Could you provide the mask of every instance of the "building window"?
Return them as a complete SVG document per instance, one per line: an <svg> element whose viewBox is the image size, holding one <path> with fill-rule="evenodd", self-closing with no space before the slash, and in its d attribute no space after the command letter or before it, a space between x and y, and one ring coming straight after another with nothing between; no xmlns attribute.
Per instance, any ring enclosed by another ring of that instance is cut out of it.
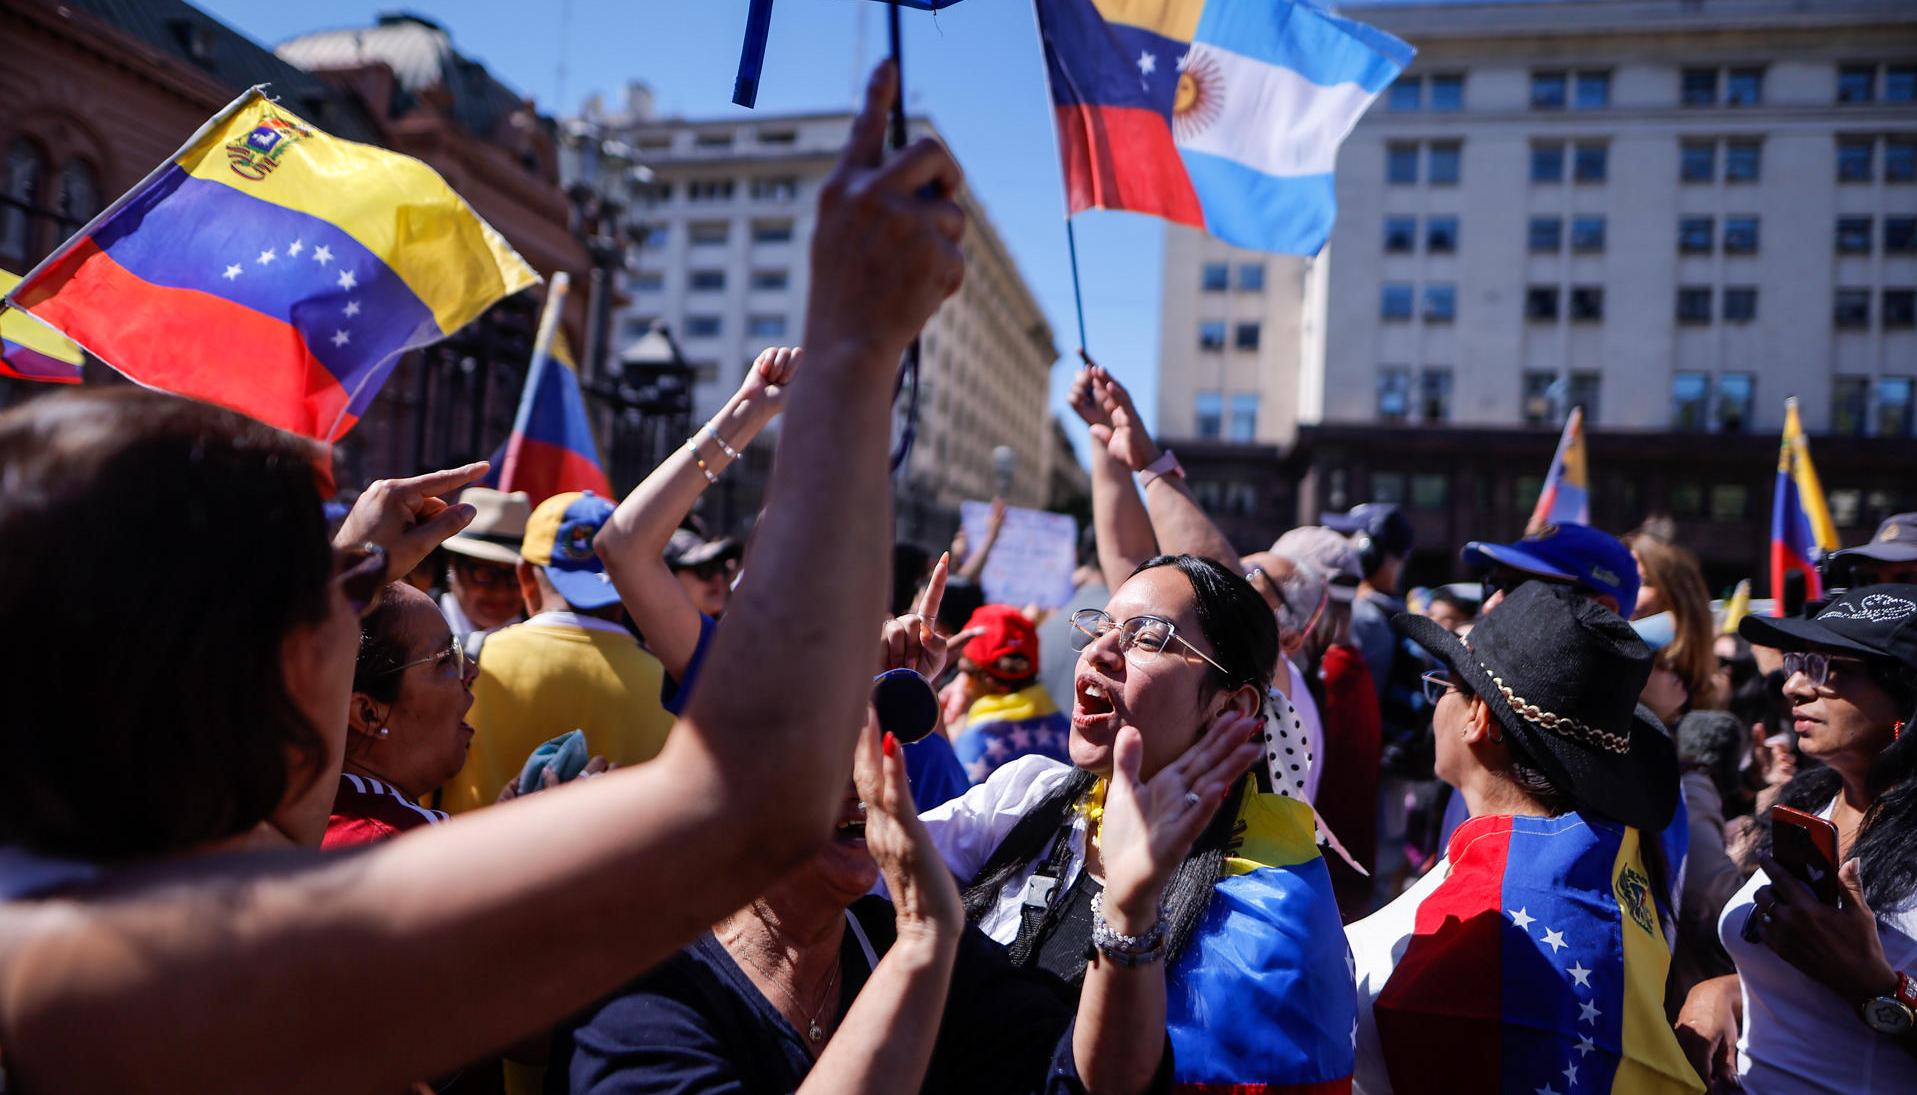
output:
<svg viewBox="0 0 1917 1095"><path fill-rule="evenodd" d="M746 330L747 336L754 338L777 339L785 337L787 330L787 318L782 315L754 315L747 318Z"/></svg>
<svg viewBox="0 0 1917 1095"><path fill-rule="evenodd" d="M1240 322L1235 325L1234 332L1234 349L1248 351L1255 351L1259 348L1260 338L1260 324L1256 322Z"/></svg>
<svg viewBox="0 0 1917 1095"><path fill-rule="evenodd" d="M787 289L789 282L789 273L785 270L757 270L752 273L750 285L753 290L773 291Z"/></svg>
<svg viewBox="0 0 1917 1095"><path fill-rule="evenodd" d="M1407 320L1411 319L1414 295L1413 286L1407 283L1386 283L1382 286L1381 299L1381 318L1385 320Z"/></svg>
<svg viewBox="0 0 1917 1095"><path fill-rule="evenodd" d="M798 178L789 176L780 177L756 178L751 182L751 196L754 200L775 201L792 201L798 197Z"/></svg>
<svg viewBox="0 0 1917 1095"><path fill-rule="evenodd" d="M1424 287L1423 319L1428 323L1450 323L1456 318L1456 295L1455 286L1448 284L1431 284Z"/></svg>
<svg viewBox="0 0 1917 1095"><path fill-rule="evenodd" d="M1910 253L1917 250L1917 217L1901 216L1885 217L1883 224L1883 248L1886 253Z"/></svg>
<svg viewBox="0 0 1917 1095"><path fill-rule="evenodd" d="M1868 328L1870 321L1871 290L1864 288L1840 288L1835 291L1833 321L1838 328Z"/></svg>
<svg viewBox="0 0 1917 1095"><path fill-rule="evenodd" d="M10 200L0 202L0 255L12 260L9 265L22 272L30 263L26 260L39 257L34 242L37 227L26 210L38 208L40 189L45 168L45 158L38 145L26 138L17 138L8 145L4 179L0 179L0 196Z"/></svg>
<svg viewBox="0 0 1917 1095"><path fill-rule="evenodd" d="M1669 493L1669 506L1673 516L1680 519L1699 519L1704 515L1703 488L1694 481L1684 481L1672 484Z"/></svg>
<svg viewBox="0 0 1917 1095"><path fill-rule="evenodd" d="M664 275L659 271L638 271L630 276L628 283L632 291L640 292L657 291L663 289Z"/></svg>
<svg viewBox="0 0 1917 1095"><path fill-rule="evenodd" d="M1838 68L1837 99L1838 103L1867 103L1873 100L1876 74L1876 65L1843 65Z"/></svg>
<svg viewBox="0 0 1917 1095"><path fill-rule="evenodd" d="M1883 289L1880 315L1883 328L1910 328L1917 325L1917 290L1907 288Z"/></svg>
<svg viewBox="0 0 1917 1095"><path fill-rule="evenodd" d="M1458 218L1454 216L1431 216L1426 220L1426 250L1430 253L1455 253L1457 248L1458 230Z"/></svg>
<svg viewBox="0 0 1917 1095"><path fill-rule="evenodd" d="M1583 408L1586 426L1596 423L1598 417L1601 374L1596 371L1574 371L1570 374L1569 395L1569 406Z"/></svg>
<svg viewBox="0 0 1917 1095"><path fill-rule="evenodd" d="M1715 399L1713 405L1713 426L1718 432L1735 433L1741 432L1749 421L1754 399L1754 373L1724 373L1717 378Z"/></svg>
<svg viewBox="0 0 1917 1095"><path fill-rule="evenodd" d="M1906 103L1917 101L1917 65L1907 64L1890 64L1885 67L1884 94L1884 101Z"/></svg>
<svg viewBox="0 0 1917 1095"><path fill-rule="evenodd" d="M664 250L670 243L670 230L668 225L660 224L655 224L644 227L644 237L642 245L645 249L654 250Z"/></svg>
<svg viewBox="0 0 1917 1095"><path fill-rule="evenodd" d="M1263 263L1243 263L1237 267L1237 290L1245 292L1262 292L1265 287L1265 267Z"/></svg>
<svg viewBox="0 0 1917 1095"><path fill-rule="evenodd" d="M726 222L695 222L688 226L690 242L694 245L722 245L728 242L730 225Z"/></svg>
<svg viewBox="0 0 1917 1095"><path fill-rule="evenodd" d="M1195 432L1200 439L1219 439L1223 431L1223 406L1221 393L1214 391L1201 391L1195 394Z"/></svg>
<svg viewBox="0 0 1917 1095"><path fill-rule="evenodd" d="M1230 413L1226 440L1243 443L1250 443L1256 439L1259 396L1255 393L1234 393L1230 399Z"/></svg>
<svg viewBox="0 0 1917 1095"><path fill-rule="evenodd" d="M1873 176L1874 141L1869 139L1839 139L1837 146L1837 178L1839 182L1870 182Z"/></svg>
<svg viewBox="0 0 1917 1095"><path fill-rule="evenodd" d="M1709 493L1709 516L1714 521L1741 521L1747 516L1748 502L1748 488L1742 484L1718 484L1711 487Z"/></svg>
<svg viewBox="0 0 1917 1095"><path fill-rule="evenodd" d="M698 338L703 337L715 337L721 334L722 328L722 322L721 317L714 315L689 315L686 319L686 333L688 337Z"/></svg>
<svg viewBox="0 0 1917 1095"><path fill-rule="evenodd" d="M1530 252L1555 254L1561 250L1563 221L1561 217L1530 217L1528 235L1528 248Z"/></svg>
<svg viewBox="0 0 1917 1095"><path fill-rule="evenodd" d="M1887 138L1885 144L1884 168L1886 183L1906 183L1917 181L1917 140L1894 138Z"/></svg>
<svg viewBox="0 0 1917 1095"><path fill-rule="evenodd" d="M1377 403L1377 414L1380 420L1391 422L1402 421L1408 416L1410 409L1411 370L1406 366L1383 366L1379 372Z"/></svg>
<svg viewBox="0 0 1917 1095"><path fill-rule="evenodd" d="M1394 143L1387 144L1387 182L1396 185L1407 185L1416 184L1418 180L1419 146L1414 143Z"/></svg>
<svg viewBox="0 0 1917 1095"><path fill-rule="evenodd" d="M1428 180L1432 185L1456 185L1461 179L1461 144L1457 142L1433 142L1429 147Z"/></svg>
<svg viewBox="0 0 1917 1095"><path fill-rule="evenodd" d="M1732 286L1724 289L1723 318L1725 322L1750 322L1755 320L1757 307L1757 288L1749 286Z"/></svg>
<svg viewBox="0 0 1917 1095"><path fill-rule="evenodd" d="M1836 233L1836 251L1841 254L1869 254L1872 248L1872 219L1867 216L1846 216L1837 218ZM1888 223L1885 230L1888 237Z"/></svg>
<svg viewBox="0 0 1917 1095"><path fill-rule="evenodd" d="M1527 319L1533 321L1554 321L1558 319L1560 293L1559 286L1532 286L1527 288L1525 302L1525 314Z"/></svg>
<svg viewBox="0 0 1917 1095"><path fill-rule="evenodd" d="M1555 424L1558 420L1557 398L1558 394L1558 375L1549 371L1525 371L1522 375L1522 399L1521 408L1525 424L1535 426Z"/></svg>
<svg viewBox="0 0 1917 1095"><path fill-rule="evenodd" d="M695 146L699 148L730 148L734 141L734 135L730 130L724 131L708 131L697 133L694 139Z"/></svg>
<svg viewBox="0 0 1917 1095"><path fill-rule="evenodd" d="M1715 230L1713 217L1685 217L1680 219L1678 229L1678 252L1691 254L1710 253L1714 248Z"/></svg>
<svg viewBox="0 0 1917 1095"><path fill-rule="evenodd" d="M760 145L783 146L795 145L797 139L797 131L792 129L762 129L756 132L756 140Z"/></svg>
<svg viewBox="0 0 1917 1095"><path fill-rule="evenodd" d="M1410 501L1414 507L1430 509L1442 508L1446 503L1448 491L1448 476L1442 473L1421 473L1412 475L1410 479Z"/></svg>
<svg viewBox="0 0 1917 1095"><path fill-rule="evenodd" d="M1369 477L1370 483L1369 497L1377 503L1402 505L1407 499L1406 475L1401 472L1373 471Z"/></svg>
<svg viewBox="0 0 1917 1095"><path fill-rule="evenodd" d="M1753 183L1759 181L1761 173L1761 141L1727 141L1725 147L1725 179L1727 183Z"/></svg>
<svg viewBox="0 0 1917 1095"><path fill-rule="evenodd" d="M1223 351L1226 340L1226 324L1222 321L1204 321L1199 324L1199 347L1201 351Z"/></svg>
<svg viewBox="0 0 1917 1095"><path fill-rule="evenodd" d="M1427 367L1421 371L1419 379L1419 418L1426 422L1441 422L1449 420L1453 378L1451 368L1435 368Z"/></svg>
<svg viewBox="0 0 1917 1095"><path fill-rule="evenodd" d="M1532 183L1554 184L1563 182L1565 152L1562 143L1547 143L1545 144L1533 144L1530 151L1530 179Z"/></svg>
<svg viewBox="0 0 1917 1095"><path fill-rule="evenodd" d="M1604 290L1600 287L1592 286L1573 286L1569 293L1569 318L1574 322L1594 322L1603 320Z"/></svg>
<svg viewBox="0 0 1917 1095"><path fill-rule="evenodd" d="M1560 110L1565 108L1567 100L1567 74L1562 71L1533 71L1531 79L1530 105L1533 109L1550 110Z"/></svg>
<svg viewBox="0 0 1917 1095"><path fill-rule="evenodd" d="M1680 180L1685 183L1710 183L1716 180L1716 141L1683 141L1680 146Z"/></svg>
<svg viewBox="0 0 1917 1095"><path fill-rule="evenodd" d="M1683 286L1678 288L1676 302L1676 319L1679 324L1708 324L1712 319L1713 289L1706 286Z"/></svg>
<svg viewBox="0 0 1917 1095"><path fill-rule="evenodd" d="M1833 379L1831 426L1832 432L1843 436L1861 436L1865 434L1867 423L1869 390L1871 386L1871 379L1864 377L1838 376Z"/></svg>
<svg viewBox="0 0 1917 1095"><path fill-rule="evenodd" d="M1727 106L1752 106L1762 103L1763 69L1755 67L1737 67L1726 70L1724 89L1724 100Z"/></svg>
<svg viewBox="0 0 1917 1095"><path fill-rule="evenodd" d="M1206 263L1203 267L1201 277L1201 289L1206 292L1225 292L1229 287L1229 266L1224 262Z"/></svg>
<svg viewBox="0 0 1917 1095"><path fill-rule="evenodd" d="M1389 87L1386 99L1386 109L1390 112L1414 112L1420 110L1422 105L1422 79L1416 76L1400 76Z"/></svg>
<svg viewBox="0 0 1917 1095"><path fill-rule="evenodd" d="M1463 100L1464 78L1461 74L1445 74L1428 77L1429 91L1429 109L1435 112L1457 112L1463 110Z"/></svg>
<svg viewBox="0 0 1917 1095"><path fill-rule="evenodd" d="M68 161L60 171L55 188L55 215L58 226L63 236L75 232L99 211L99 188L96 174L92 166L83 160L75 159Z"/></svg>
<svg viewBox="0 0 1917 1095"><path fill-rule="evenodd" d="M1417 220L1412 217L1387 217L1384 223L1384 251L1388 253L1408 253L1414 251L1416 246Z"/></svg>
<svg viewBox="0 0 1917 1095"><path fill-rule="evenodd" d="M1609 108L1610 103L1611 76L1609 72L1578 72L1575 77L1574 107L1579 110L1596 110Z"/></svg>
<svg viewBox="0 0 1917 1095"><path fill-rule="evenodd" d="M1580 183L1603 182L1607 178L1608 160L1608 146L1601 143L1582 142L1575 145L1574 164L1574 180Z"/></svg>
<svg viewBox="0 0 1917 1095"><path fill-rule="evenodd" d="M793 222L788 220L754 222L752 229L752 241L757 244L774 244L790 242L793 238Z"/></svg>
<svg viewBox="0 0 1917 1095"><path fill-rule="evenodd" d="M1606 246L1606 222L1603 216L1576 217L1572 222L1571 237L1571 247L1574 253L1602 253Z"/></svg>
<svg viewBox="0 0 1917 1095"><path fill-rule="evenodd" d="M1673 378L1673 429L1688 432L1703 432L1707 423L1706 415L1709 389L1709 380L1706 374L1699 372L1676 372Z"/></svg>
<svg viewBox="0 0 1917 1095"><path fill-rule="evenodd" d="M1686 68L1681 72L1681 101L1684 106L1695 107L1715 105L1717 99L1718 71L1713 68Z"/></svg>
<svg viewBox="0 0 1917 1095"><path fill-rule="evenodd" d="M689 289L693 291L722 291L725 287L726 277L725 270L695 270L690 273L688 281Z"/></svg>
<svg viewBox="0 0 1917 1095"><path fill-rule="evenodd" d="M1879 436L1908 437L1912 435L1913 419L1913 377L1880 377L1876 385L1876 432Z"/></svg>
<svg viewBox="0 0 1917 1095"><path fill-rule="evenodd" d="M1759 248L1759 219L1752 216L1727 216L1724 221L1723 238L1723 247L1726 254L1755 254Z"/></svg>
<svg viewBox="0 0 1917 1095"><path fill-rule="evenodd" d="M733 179L696 179L689 182L687 188L687 197L690 202L699 203L727 201L732 199L735 185Z"/></svg>

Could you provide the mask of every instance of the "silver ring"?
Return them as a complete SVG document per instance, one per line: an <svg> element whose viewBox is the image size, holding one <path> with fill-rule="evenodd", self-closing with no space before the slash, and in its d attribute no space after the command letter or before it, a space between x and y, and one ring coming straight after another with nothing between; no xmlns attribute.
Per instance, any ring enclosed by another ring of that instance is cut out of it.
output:
<svg viewBox="0 0 1917 1095"><path fill-rule="evenodd" d="M1194 791L1188 791L1184 796L1184 802L1188 808L1199 806L1202 800L1200 795Z"/></svg>

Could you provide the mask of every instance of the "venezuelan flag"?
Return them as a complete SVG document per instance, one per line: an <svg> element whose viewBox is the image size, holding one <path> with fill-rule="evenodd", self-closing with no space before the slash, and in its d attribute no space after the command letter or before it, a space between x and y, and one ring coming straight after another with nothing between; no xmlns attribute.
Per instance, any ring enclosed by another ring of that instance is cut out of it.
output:
<svg viewBox="0 0 1917 1095"><path fill-rule="evenodd" d="M565 492L590 490L605 498L614 496L599 459L573 358L563 333L555 332L548 353L536 357L527 377L511 434L499 459L499 490L526 492L535 506L544 499Z"/></svg>
<svg viewBox="0 0 1917 1095"><path fill-rule="evenodd" d="M1176 1090L1187 1093L1292 1093L1296 1095L1329 1095L1351 1091L1356 998L1349 957L1329 875L1316 843L1314 813L1304 801L1277 794L1248 794L1241 807L1234 846L1201 924L1168 977L1167 1021L1174 1052Z"/></svg>
<svg viewBox="0 0 1917 1095"><path fill-rule="evenodd" d="M1043 685L1036 684L1016 692L981 696L969 707L964 724L951 746L972 783L983 783L996 769L1020 757L1035 753L1069 764L1068 742L1070 723Z"/></svg>
<svg viewBox="0 0 1917 1095"><path fill-rule="evenodd" d="M1335 217L1333 171L1339 146L1371 101L1411 61L1413 49L1390 35L1299 0L1039 0L1038 13L1056 118L1070 213L1097 208L1137 211L1196 227L1239 247L1313 255L1323 246Z"/></svg>
<svg viewBox="0 0 1917 1095"><path fill-rule="evenodd" d="M81 382L83 354L77 345L24 314L10 309L0 312L0 376L51 383L76 384ZM0 269L0 295L10 291L20 280L18 275Z"/></svg>
<svg viewBox="0 0 1917 1095"><path fill-rule="evenodd" d="M1573 813L1552 818L1502 815L1468 819L1450 841L1448 873L1433 887L1419 887L1352 931L1354 939L1413 904L1408 936L1388 942L1398 958L1373 1003L1376 1033L1391 1089L1398 1095L1471 1091L1676 1093L1703 1090L1664 1016L1662 1004L1668 964L1669 870L1649 868L1637 830L1605 819ZM1674 850L1667 833L1659 839L1667 863Z"/></svg>
<svg viewBox="0 0 1917 1095"><path fill-rule="evenodd" d="M1587 456L1582 428L1582 407L1575 407L1568 416L1536 506L1527 525L1527 532L1533 532L1546 525L1563 523L1590 524Z"/></svg>
<svg viewBox="0 0 1917 1095"><path fill-rule="evenodd" d="M328 443L344 435L374 398L401 354L457 331L497 300L538 280L528 265L430 168L413 158L331 137L265 97L256 86L211 120L174 156L26 276L7 299L58 330L137 383L233 408L277 427Z"/></svg>
<svg viewBox="0 0 1917 1095"><path fill-rule="evenodd" d="M1794 570L1804 574L1806 600L1813 600L1823 595L1813 555L1834 551L1840 544L1810 455L1807 438L1803 432L1796 399L1792 397L1786 400L1786 413L1775 484L1771 542L1771 591L1774 617L1786 615L1786 575Z"/></svg>

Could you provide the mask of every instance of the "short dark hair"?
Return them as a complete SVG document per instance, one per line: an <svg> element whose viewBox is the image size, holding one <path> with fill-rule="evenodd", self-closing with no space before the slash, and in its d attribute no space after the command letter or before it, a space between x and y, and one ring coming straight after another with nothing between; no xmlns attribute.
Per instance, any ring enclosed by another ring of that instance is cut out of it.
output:
<svg viewBox="0 0 1917 1095"><path fill-rule="evenodd" d="M377 605L361 622L360 637L352 689L387 704L397 700L402 678L397 671L406 661L408 652L401 641L399 630L403 615L401 598L393 592L399 582L393 582L385 588Z"/></svg>
<svg viewBox="0 0 1917 1095"><path fill-rule="evenodd" d="M279 638L295 626L325 618L333 564L313 468L299 442L233 412L141 389L85 389L43 397L0 416L0 619L0 658L15 682L0 739L0 841L44 854L111 863L152 857L247 831L268 816L287 796L290 764L322 756L322 740L290 695L281 674ZM72 679L83 661L109 679L89 683Z"/></svg>

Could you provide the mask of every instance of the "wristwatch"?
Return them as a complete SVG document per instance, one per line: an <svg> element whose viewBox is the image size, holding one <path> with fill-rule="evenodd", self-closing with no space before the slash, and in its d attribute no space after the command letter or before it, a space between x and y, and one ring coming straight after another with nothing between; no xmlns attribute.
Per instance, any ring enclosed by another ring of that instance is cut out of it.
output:
<svg viewBox="0 0 1917 1095"><path fill-rule="evenodd" d="M1893 1037L1904 1035L1917 1026L1917 979L1899 971L1897 989L1891 994L1874 997L1863 1004L1861 1010L1863 1020L1873 1031Z"/></svg>
<svg viewBox="0 0 1917 1095"><path fill-rule="evenodd" d="M1141 479L1140 486L1145 487L1158 478L1171 476L1182 479L1187 476L1172 449L1167 448L1162 451L1161 456L1139 472Z"/></svg>

